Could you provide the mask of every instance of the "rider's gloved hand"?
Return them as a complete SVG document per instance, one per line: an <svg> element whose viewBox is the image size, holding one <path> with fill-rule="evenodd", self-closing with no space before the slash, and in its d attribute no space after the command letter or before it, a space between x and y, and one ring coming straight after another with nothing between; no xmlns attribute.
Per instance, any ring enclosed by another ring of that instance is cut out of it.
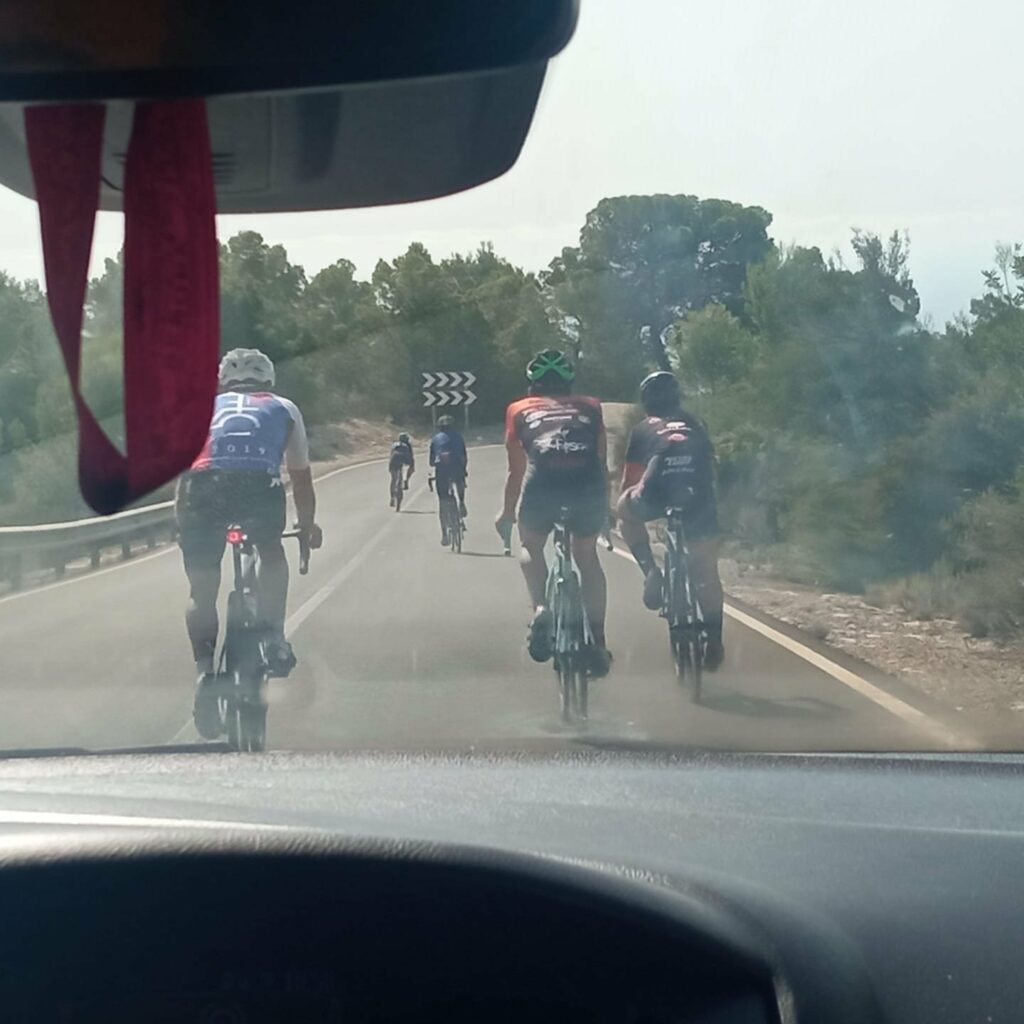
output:
<svg viewBox="0 0 1024 1024"><path fill-rule="evenodd" d="M316 550L322 547L323 541L323 532L321 528L318 524L314 524L309 528L308 535L308 541L310 549Z"/></svg>

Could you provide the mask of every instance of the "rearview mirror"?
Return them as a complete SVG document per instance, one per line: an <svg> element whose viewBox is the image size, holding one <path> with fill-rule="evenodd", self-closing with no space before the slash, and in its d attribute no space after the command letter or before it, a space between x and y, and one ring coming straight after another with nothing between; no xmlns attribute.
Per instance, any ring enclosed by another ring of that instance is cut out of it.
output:
<svg viewBox="0 0 1024 1024"><path fill-rule="evenodd" d="M564 47L575 28L578 0L221 0L38 0L3 4L0 13L0 100L17 101L113 99L278 91L440 76L499 69L546 61Z"/></svg>

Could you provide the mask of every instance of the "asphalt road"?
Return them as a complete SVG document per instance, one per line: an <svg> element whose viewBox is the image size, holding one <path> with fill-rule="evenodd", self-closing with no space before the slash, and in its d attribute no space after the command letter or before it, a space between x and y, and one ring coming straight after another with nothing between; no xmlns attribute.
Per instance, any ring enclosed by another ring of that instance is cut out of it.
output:
<svg viewBox="0 0 1024 1024"><path fill-rule="evenodd" d="M406 506L398 516L387 508L386 470L379 463L339 470L317 485L326 542L305 578L293 572L288 626L300 663L289 680L272 685L269 746L300 749L529 746L553 740L766 750L946 749L971 745L971 740L913 697L830 660L738 611L726 621L726 664L706 682L704 702L694 707L674 679L664 624L640 604L641 577L632 561L613 552L604 556L610 591L608 638L615 657L612 676L592 686L591 717L585 736L561 726L553 671L530 661L523 646L529 610L516 559L503 557L491 523L500 499L504 453L492 446L471 453L469 530L461 557L440 547L433 495L427 492L423 472L414 477ZM197 740L191 722L193 671L182 620L186 589L177 549L168 548L128 563L0 600L0 749L52 746L118 747Z"/></svg>

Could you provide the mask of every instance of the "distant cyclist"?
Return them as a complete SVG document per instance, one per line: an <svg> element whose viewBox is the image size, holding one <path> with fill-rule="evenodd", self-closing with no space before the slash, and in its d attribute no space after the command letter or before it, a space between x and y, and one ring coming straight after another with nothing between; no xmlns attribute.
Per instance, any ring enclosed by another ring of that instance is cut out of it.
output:
<svg viewBox="0 0 1024 1024"><path fill-rule="evenodd" d="M258 549L260 615L267 632L267 653L273 675L286 676L296 662L284 632L289 570L281 538L286 525L286 494L281 475L282 464L288 469L299 527L308 533L311 547L319 547L323 536L315 521L316 504L304 419L294 403L273 393L276 372L270 359L257 349L234 349L225 355L219 367L219 392L207 441L190 470L181 476L175 500L180 543L191 592L186 621L200 684L212 677L218 632L217 599L227 527L242 524Z"/></svg>
<svg viewBox="0 0 1024 1024"><path fill-rule="evenodd" d="M518 513L522 549L521 562L533 610L527 648L533 660L542 662L551 659L552 616L546 604L547 567L543 550L562 508L568 507L573 556L580 573L583 598L595 643L590 670L595 678L608 674L611 660L605 640L606 581L595 546L608 515L607 441L601 405L597 399L570 393L576 370L563 352L549 349L532 358L526 369L528 395L507 407L505 433L508 467L503 510L495 525L504 534Z"/></svg>
<svg viewBox="0 0 1024 1024"><path fill-rule="evenodd" d="M468 456L463 435L455 428L453 418L449 415L442 415L437 422L438 432L431 441L429 452L429 464L434 470L436 491L438 498L442 534L441 543L446 546L449 542L446 531L443 507L443 500L451 495L454 488L458 498L460 515L466 517L465 491L468 463Z"/></svg>
<svg viewBox="0 0 1024 1024"><path fill-rule="evenodd" d="M397 441L393 444L390 453L388 466L390 481L390 503L393 508L396 503L396 488L401 487L408 490L409 481L415 470L415 458L411 442L408 434L403 432L399 434Z"/></svg>
<svg viewBox="0 0 1024 1024"><path fill-rule="evenodd" d="M631 432L626 453L618 511L621 534L645 576L643 600L646 607L657 611L662 605L663 576L653 557L646 522L663 518L669 506L684 509L684 522L692 572L709 637L704 666L711 672L718 668L725 654L722 641L723 595L718 569L719 533L714 478L714 450L704 423L683 409L679 382L673 373L661 371L650 374L640 385L641 402L647 417Z"/></svg>

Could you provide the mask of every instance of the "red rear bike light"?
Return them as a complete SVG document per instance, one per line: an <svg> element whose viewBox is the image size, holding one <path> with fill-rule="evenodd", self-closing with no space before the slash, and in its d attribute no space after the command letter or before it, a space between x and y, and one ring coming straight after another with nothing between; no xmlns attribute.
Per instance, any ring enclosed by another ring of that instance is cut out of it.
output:
<svg viewBox="0 0 1024 1024"><path fill-rule="evenodd" d="M227 541L229 544L236 545L243 543L246 539L245 533L241 529L234 528L227 530Z"/></svg>

